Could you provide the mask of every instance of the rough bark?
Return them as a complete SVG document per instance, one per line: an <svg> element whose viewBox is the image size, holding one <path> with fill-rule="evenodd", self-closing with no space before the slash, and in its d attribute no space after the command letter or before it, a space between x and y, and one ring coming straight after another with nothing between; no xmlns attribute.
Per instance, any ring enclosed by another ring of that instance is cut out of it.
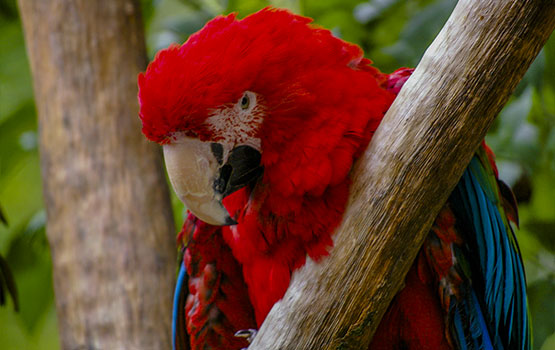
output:
<svg viewBox="0 0 555 350"><path fill-rule="evenodd" d="M310 262L295 274L284 298L274 306L249 349L366 349L388 305L400 287L435 217L460 177L493 120L555 27L555 2L550 0L460 0L453 13L386 115L369 148L354 170L352 191L344 222L335 237L335 247L328 258L318 264Z"/></svg>
<svg viewBox="0 0 555 350"><path fill-rule="evenodd" d="M52 252L56 300L62 349L171 349L170 332L172 289L175 276L175 252L173 219L159 149L141 135L138 114L136 75L147 66L139 3L131 0L19 0L34 81L34 87L39 119L41 166L47 217L47 232Z"/></svg>

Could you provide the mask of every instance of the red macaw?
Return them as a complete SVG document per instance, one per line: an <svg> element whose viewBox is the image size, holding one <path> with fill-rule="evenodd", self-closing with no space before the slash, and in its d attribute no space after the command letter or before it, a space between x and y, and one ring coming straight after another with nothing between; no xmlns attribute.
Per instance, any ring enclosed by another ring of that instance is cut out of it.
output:
<svg viewBox="0 0 555 350"><path fill-rule="evenodd" d="M141 120L145 137L162 145L169 177L175 191L190 211L178 239L185 252L176 290L174 316L174 348L179 349L241 349L249 344L239 335L252 335L288 287L292 273L309 259L320 261L333 246L332 235L342 219L348 197L352 164L367 146L380 121L412 70L404 68L389 75L375 69L359 47L334 37L328 30L310 24L311 19L268 7L239 21L234 14L215 18L183 44L163 49L138 79ZM373 339L370 349L529 349L530 342L523 266L509 219L516 220L515 204L510 190L499 181L491 152L483 143L435 221L427 239L406 278L405 285L392 302Z"/></svg>

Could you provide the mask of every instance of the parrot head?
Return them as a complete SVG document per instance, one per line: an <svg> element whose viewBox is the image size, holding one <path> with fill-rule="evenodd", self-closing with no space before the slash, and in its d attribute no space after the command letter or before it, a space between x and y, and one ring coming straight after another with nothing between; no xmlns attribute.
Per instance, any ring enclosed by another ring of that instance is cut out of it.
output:
<svg viewBox="0 0 555 350"><path fill-rule="evenodd" d="M162 145L169 178L177 195L195 216L212 225L228 225L236 223L221 202L225 197L246 186L262 182L278 196L285 197L306 193L320 193L347 175L354 155L368 137L369 120L376 126L390 101L378 87L381 74L364 58L360 48L336 38L327 30L313 26L310 19L282 10L266 8L239 21L234 14L216 17L181 45L174 45L159 52L143 74L138 76L140 113L144 136ZM376 112L357 113L361 107ZM374 101L380 101L380 108L371 108ZM340 159L332 162L331 153Z"/></svg>

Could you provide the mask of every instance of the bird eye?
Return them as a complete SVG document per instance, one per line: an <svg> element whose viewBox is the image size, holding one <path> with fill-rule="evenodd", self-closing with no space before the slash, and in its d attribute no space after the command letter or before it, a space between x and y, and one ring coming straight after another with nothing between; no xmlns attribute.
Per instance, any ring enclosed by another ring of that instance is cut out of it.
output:
<svg viewBox="0 0 555 350"><path fill-rule="evenodd" d="M247 94L244 94L242 98L240 103L241 109L246 110L249 106L250 102L249 98Z"/></svg>

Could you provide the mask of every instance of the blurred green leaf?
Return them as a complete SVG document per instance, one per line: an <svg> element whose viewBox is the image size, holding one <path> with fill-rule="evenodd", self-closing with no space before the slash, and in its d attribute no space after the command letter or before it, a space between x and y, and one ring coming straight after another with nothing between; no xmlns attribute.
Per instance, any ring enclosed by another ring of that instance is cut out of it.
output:
<svg viewBox="0 0 555 350"><path fill-rule="evenodd" d="M14 278L10 268L6 260L0 255L0 307L6 304L8 294L11 297L14 305L14 310L17 312L19 308L18 294Z"/></svg>
<svg viewBox="0 0 555 350"><path fill-rule="evenodd" d="M530 154L537 154L539 146L538 139L538 131L536 126L528 122L527 118L532 107L532 88L527 88L521 95L512 99L510 103L505 106L491 131L486 138L488 143L499 157L505 159L515 160L522 164L526 165L529 169L533 167L534 160L530 157Z"/></svg>
<svg viewBox="0 0 555 350"><path fill-rule="evenodd" d="M1 223L7 226L8 224L7 218L6 217L2 209L1 204L0 207L0 223Z"/></svg>
<svg viewBox="0 0 555 350"><path fill-rule="evenodd" d="M150 21L154 13L154 1L156 0L140 0L141 10L144 25L147 26Z"/></svg>
<svg viewBox="0 0 555 350"><path fill-rule="evenodd" d="M11 243L8 253L6 257L13 270L16 277L16 282L20 289L21 311L21 316L26 327L31 331L33 331L38 322L53 302L52 269L49 247L46 238L43 214L38 213L23 230L23 232L15 236L15 239Z"/></svg>
<svg viewBox="0 0 555 350"><path fill-rule="evenodd" d="M17 18L17 9L16 0L1 0L0 3L0 19L5 19L12 20Z"/></svg>
<svg viewBox="0 0 555 350"><path fill-rule="evenodd" d="M25 232L21 230L26 227L31 217L43 208L38 157L38 153L34 153L22 155L10 170L0 176L0 200L4 206L7 215L10 219L11 226L7 228L0 226L0 253L6 252L13 239L18 235Z"/></svg>
<svg viewBox="0 0 555 350"><path fill-rule="evenodd" d="M550 38L547 42L542 50L545 56L545 73L543 77L545 83L550 85L551 89L555 89L555 35L552 34Z"/></svg>
<svg viewBox="0 0 555 350"><path fill-rule="evenodd" d="M371 21L378 19L383 15L386 10L390 8L394 5L400 1L398 0L373 0L357 5L354 10L354 16L357 21L363 24L367 24Z"/></svg>
<svg viewBox="0 0 555 350"><path fill-rule="evenodd" d="M12 113L21 108L22 104L32 101L31 78L26 56L22 33L19 22L15 21L2 21L0 24L0 33L2 33L0 56L0 89L0 126Z"/></svg>
<svg viewBox="0 0 555 350"><path fill-rule="evenodd" d="M36 153L37 149L37 145L36 141L32 143L27 142L22 144L21 139L23 134L32 135L36 135L36 119L34 105L31 100L20 105L20 107L8 116L1 122L0 126L0 178L7 176L19 166L24 159ZM35 141L37 136L31 136Z"/></svg>
<svg viewBox="0 0 555 350"><path fill-rule="evenodd" d="M404 28L398 42L388 47L383 49L383 51L395 57L401 65L406 66L415 67L418 63L422 55L438 33L448 18L457 2L453 0L444 0L432 3L419 12L414 14Z"/></svg>
<svg viewBox="0 0 555 350"><path fill-rule="evenodd" d="M552 297L555 295L555 283L552 278L538 281L528 286L529 302L529 307L533 316L533 330L535 342L540 344L534 344L537 349L544 344L545 339L555 333L555 298Z"/></svg>

